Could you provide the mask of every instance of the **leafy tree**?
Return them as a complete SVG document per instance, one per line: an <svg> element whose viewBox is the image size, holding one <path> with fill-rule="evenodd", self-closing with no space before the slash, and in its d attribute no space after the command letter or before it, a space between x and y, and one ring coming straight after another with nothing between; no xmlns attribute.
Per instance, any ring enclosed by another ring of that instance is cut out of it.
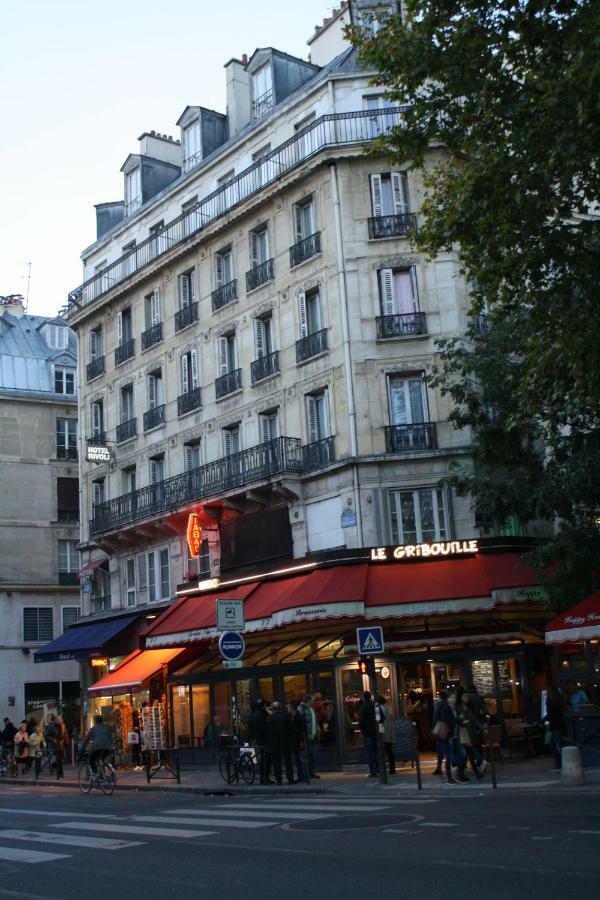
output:
<svg viewBox="0 0 600 900"><path fill-rule="evenodd" d="M537 562L549 572L548 593L553 603L570 605L591 588L600 548L596 517L600 514L600 305L596 296L600 279L600 221L595 204L600 193L600 4L591 0L455 0L405 0L403 16L388 14L374 34L361 26L349 29L362 61L377 73L373 80L404 110L401 125L379 139L375 152L386 151L398 163L420 171L426 188L422 225L415 239L418 248L432 257L450 245L457 246L463 272L473 287L473 313L489 310L487 333L441 342L441 363L434 382L455 401L454 422L472 427L475 437L474 469L453 475L458 491L471 492L479 505L500 522L515 513L523 522L537 518L557 519L560 534L535 552Z"/></svg>

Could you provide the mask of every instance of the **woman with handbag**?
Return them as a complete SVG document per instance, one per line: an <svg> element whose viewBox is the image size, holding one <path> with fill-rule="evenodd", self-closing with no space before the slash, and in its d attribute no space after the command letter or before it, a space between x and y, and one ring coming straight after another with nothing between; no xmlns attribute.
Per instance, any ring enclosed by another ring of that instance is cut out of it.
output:
<svg viewBox="0 0 600 900"><path fill-rule="evenodd" d="M436 741L437 759L436 767L432 774L435 775L442 775L442 764L445 756L444 749L444 738L439 737L438 734L441 730L447 737L446 730L446 726L440 727L438 723L440 722L440 714L447 704L447 691L440 691L438 700L435 705L432 728L430 737Z"/></svg>

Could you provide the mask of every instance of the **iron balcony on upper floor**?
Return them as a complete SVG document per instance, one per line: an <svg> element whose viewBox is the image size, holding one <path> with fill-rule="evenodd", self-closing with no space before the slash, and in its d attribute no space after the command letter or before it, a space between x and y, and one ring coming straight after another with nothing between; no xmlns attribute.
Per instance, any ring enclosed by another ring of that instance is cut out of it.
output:
<svg viewBox="0 0 600 900"><path fill-rule="evenodd" d="M115 349L115 366L117 366L134 356L134 351L135 341L133 338L125 341Z"/></svg>
<svg viewBox="0 0 600 900"><path fill-rule="evenodd" d="M251 362L251 382L254 384L266 378L276 374L280 371L279 366L279 352L275 351Z"/></svg>
<svg viewBox="0 0 600 900"><path fill-rule="evenodd" d="M315 233L291 246L290 249L290 265L292 268L306 261L321 252L321 232L315 232Z"/></svg>
<svg viewBox="0 0 600 900"><path fill-rule="evenodd" d="M191 389L177 398L177 406L178 416L184 415L194 410L201 408L201 387Z"/></svg>
<svg viewBox="0 0 600 900"><path fill-rule="evenodd" d="M163 332L162 323L156 323L141 334L142 350L146 350L159 343L163 340Z"/></svg>
<svg viewBox="0 0 600 900"><path fill-rule="evenodd" d="M323 329L309 334L302 338L296 341L296 359L297 363L301 363L318 355L327 351L328 347L327 340L327 329Z"/></svg>
<svg viewBox="0 0 600 900"><path fill-rule="evenodd" d="M404 237L409 235L416 230L416 217L414 213L394 214L396 215L378 216L369 218L369 237L372 239L380 239L394 237Z"/></svg>
<svg viewBox="0 0 600 900"><path fill-rule="evenodd" d="M89 362L86 367L86 376L88 382L105 373L105 355L101 356L97 357Z"/></svg>
<svg viewBox="0 0 600 900"><path fill-rule="evenodd" d="M427 334L426 321L426 317L425 313L419 312L381 316L376 318L377 336L378 339L387 339L425 335Z"/></svg>
<svg viewBox="0 0 600 900"><path fill-rule="evenodd" d="M176 247L189 242L191 238L249 198L255 195L324 149L366 144L389 132L402 122L402 106L388 109L359 111L324 115L258 160L201 200L195 205L69 293L68 297L67 316L76 314L77 310L95 301L118 285L126 283L133 276Z"/></svg>
<svg viewBox="0 0 600 900"><path fill-rule="evenodd" d="M175 314L175 332L178 332L192 324L198 320L198 302L193 302L179 310Z"/></svg>
<svg viewBox="0 0 600 900"><path fill-rule="evenodd" d="M437 449L437 441L436 426L434 422L424 422L420 423L385 426L386 448L387 453L409 453Z"/></svg>
<svg viewBox="0 0 600 900"><path fill-rule="evenodd" d="M121 443L134 437L137 435L137 418L131 418L116 425L116 442Z"/></svg>
<svg viewBox="0 0 600 900"><path fill-rule="evenodd" d="M237 279L233 279L225 284L221 285L214 290L211 296L212 306L212 310L216 311L237 299Z"/></svg>
<svg viewBox="0 0 600 900"><path fill-rule="evenodd" d="M274 276L274 261L272 258L256 265L246 273L246 290L249 292L268 282L273 280Z"/></svg>

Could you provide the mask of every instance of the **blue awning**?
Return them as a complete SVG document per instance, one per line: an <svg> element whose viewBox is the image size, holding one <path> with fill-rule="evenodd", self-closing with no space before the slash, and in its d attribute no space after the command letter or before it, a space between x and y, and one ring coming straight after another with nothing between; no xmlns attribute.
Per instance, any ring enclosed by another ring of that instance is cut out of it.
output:
<svg viewBox="0 0 600 900"><path fill-rule="evenodd" d="M112 619L88 625L73 626L60 636L44 647L34 652L35 663L57 661L86 659L93 655L102 655L107 643L118 635L139 618L138 614Z"/></svg>

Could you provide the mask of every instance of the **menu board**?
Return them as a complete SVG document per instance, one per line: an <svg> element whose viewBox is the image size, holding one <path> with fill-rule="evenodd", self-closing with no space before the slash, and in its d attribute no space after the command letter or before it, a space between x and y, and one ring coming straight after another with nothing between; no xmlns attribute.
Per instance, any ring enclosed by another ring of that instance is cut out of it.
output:
<svg viewBox="0 0 600 900"><path fill-rule="evenodd" d="M479 660L471 662L472 679L480 694L485 697L495 697L495 684L493 660Z"/></svg>
<svg viewBox="0 0 600 900"><path fill-rule="evenodd" d="M147 706L142 708L142 720L145 748L149 750L159 750L165 748L166 721L165 714L165 707L164 703L156 703L151 707Z"/></svg>

